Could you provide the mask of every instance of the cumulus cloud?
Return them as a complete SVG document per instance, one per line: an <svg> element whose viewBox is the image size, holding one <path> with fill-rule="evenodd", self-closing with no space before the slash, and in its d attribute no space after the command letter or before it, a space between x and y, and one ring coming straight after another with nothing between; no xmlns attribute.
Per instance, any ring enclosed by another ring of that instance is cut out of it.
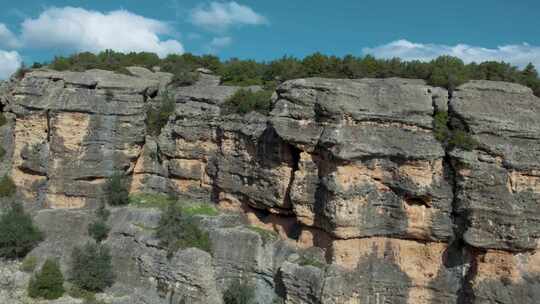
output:
<svg viewBox="0 0 540 304"><path fill-rule="evenodd" d="M503 61L522 67L531 62L540 69L540 46L532 46L526 43L522 44L506 45L495 48L487 48L462 44L458 44L453 46L441 44L430 44L414 43L407 40L397 40L390 43L372 48L364 48L362 53L371 55L381 58L389 58L398 57L405 60L417 60L428 61L442 55L449 55L461 58L466 63L474 62L493 61Z"/></svg>
<svg viewBox="0 0 540 304"><path fill-rule="evenodd" d="M4 79L8 78L12 74L20 67L22 63L22 59L18 52L14 51L8 51L0 50L0 79Z"/></svg>
<svg viewBox="0 0 540 304"><path fill-rule="evenodd" d="M234 1L225 3L223 2L211 2L210 4L197 7L191 11L190 20L193 24L197 25L209 30L218 32L227 30L230 27L234 25L258 25L265 24L268 22L266 18L247 6L241 5Z"/></svg>
<svg viewBox="0 0 540 304"><path fill-rule="evenodd" d="M111 49L122 52L137 51L143 51L154 52L163 57L171 53L184 53L184 48L178 40L162 40L159 36L171 34L172 30L166 23L134 14L125 10L119 10L106 13L70 7L51 8L44 11L36 19L26 19L22 24L22 41L26 47L59 49L64 48L72 49L76 51L84 51L97 52L107 49Z"/></svg>
<svg viewBox="0 0 540 304"><path fill-rule="evenodd" d="M0 24L0 47L3 47L11 49L16 48L20 46L20 44L16 36L7 28L5 24L1 23Z"/></svg>

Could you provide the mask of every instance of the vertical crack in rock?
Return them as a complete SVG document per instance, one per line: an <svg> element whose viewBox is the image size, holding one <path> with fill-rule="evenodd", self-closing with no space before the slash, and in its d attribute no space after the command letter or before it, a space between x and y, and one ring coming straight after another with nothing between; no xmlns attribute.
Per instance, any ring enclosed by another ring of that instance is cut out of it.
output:
<svg viewBox="0 0 540 304"><path fill-rule="evenodd" d="M454 268L460 272L460 282L456 300L457 304L470 304L474 303L474 293L472 290L472 282L477 270L476 260L478 255L476 249L467 246L463 240L463 235L467 226L467 218L459 211L458 200L459 185L458 185L456 173L450 152L454 148L450 146L448 142L441 142L445 151L445 155L443 159L443 166L445 173L445 178L449 181L452 191L452 206L451 219L453 224L454 236L449 242L444 258L444 266L448 268ZM453 96L453 92L449 91L446 105L444 105L448 114L446 125L449 134L457 128L461 129L465 128L466 132L469 131L463 119L457 116L451 108L451 103ZM433 99L434 115L434 124L435 122L435 115L443 110Z"/></svg>

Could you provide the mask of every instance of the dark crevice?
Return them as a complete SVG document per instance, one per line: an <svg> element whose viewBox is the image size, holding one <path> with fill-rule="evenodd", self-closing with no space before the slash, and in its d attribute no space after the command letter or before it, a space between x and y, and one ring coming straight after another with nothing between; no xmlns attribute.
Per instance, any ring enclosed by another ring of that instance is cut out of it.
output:
<svg viewBox="0 0 540 304"><path fill-rule="evenodd" d="M51 143L51 136L52 138L51 132L52 134L51 127L51 118L50 111L48 108L45 113L46 114L47 132L47 142L50 143Z"/></svg>
<svg viewBox="0 0 540 304"><path fill-rule="evenodd" d="M443 256L443 263L445 267L457 269L462 275L460 278L460 285L457 296L457 304L470 304L474 302L474 293L471 283L476 275L477 269L475 252L479 251L467 245L463 239L463 235L468 226L466 214L460 211L459 202L459 185L455 166L450 153L456 146L448 143L449 139L456 130L460 130L465 132L465 134L470 134L470 130L464 119L455 113L452 109L451 102L454 97L453 91L449 91L448 94L446 125L435 126L436 123L441 123L441 121L436 122L437 116L444 111L438 108L433 97L434 132L444 130L448 136L441 144L445 153L443 160L444 177L450 184L452 191L452 201L451 220L453 224L454 236L450 242Z"/></svg>

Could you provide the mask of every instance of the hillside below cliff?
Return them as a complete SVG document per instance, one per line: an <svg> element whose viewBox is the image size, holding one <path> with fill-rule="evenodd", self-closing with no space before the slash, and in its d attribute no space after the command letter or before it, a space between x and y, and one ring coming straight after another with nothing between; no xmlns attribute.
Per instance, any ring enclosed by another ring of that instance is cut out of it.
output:
<svg viewBox="0 0 540 304"><path fill-rule="evenodd" d="M377 303L531 304L540 302L540 99L528 88L518 84L490 81L469 81L449 94L445 89L428 86L424 81L398 78L357 80L310 78L286 81L273 93L271 113L232 113L226 109L227 100L242 88L221 85L219 77L203 70L195 84L182 87L171 86L174 75L131 66L128 76L108 71L64 72L41 69L0 84L0 108L7 121L0 128L4 154L0 167L0 176L10 176L17 190L14 196L0 200L22 202L46 237L30 254L42 262L48 257L59 258L63 271L68 267L71 249L91 239L86 228L103 199L106 180L116 173L126 177L131 196L161 194L176 196L181 203L206 202L216 206L219 215L199 215L199 225L210 234L211 253L193 247L177 251L171 258L159 244L154 233L162 212L134 205L110 208L110 233L104 243L110 245L117 282L99 297L106 303L223 303L222 295L237 278L251 282L258 303ZM0 303L33 303L24 295L30 275L19 270L17 261L0 262ZM150 132L148 111L159 106L166 97L174 99L174 109L159 133ZM51 303L83 303L68 296Z"/></svg>

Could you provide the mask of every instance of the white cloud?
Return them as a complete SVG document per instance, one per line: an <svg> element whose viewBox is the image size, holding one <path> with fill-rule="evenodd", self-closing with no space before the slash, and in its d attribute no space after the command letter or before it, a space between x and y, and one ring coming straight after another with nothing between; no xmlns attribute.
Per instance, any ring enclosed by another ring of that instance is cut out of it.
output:
<svg viewBox="0 0 540 304"><path fill-rule="evenodd" d="M223 48L224 48L232 44L232 38L228 36L224 36L224 37L214 37L206 47L207 52L212 54L216 53Z"/></svg>
<svg viewBox="0 0 540 304"><path fill-rule="evenodd" d="M5 47L11 49L16 48L20 46L20 44L16 36L7 28L5 24L1 23L0 24L0 45L1 47Z"/></svg>
<svg viewBox="0 0 540 304"><path fill-rule="evenodd" d="M221 48L229 46L232 42L232 38L227 36L225 37L219 37L213 38L210 44L212 47Z"/></svg>
<svg viewBox="0 0 540 304"><path fill-rule="evenodd" d="M71 7L63 8L51 8L46 10L35 19L26 19L22 24L22 41L26 47L37 48L50 48L54 49L63 48L72 49L76 51L85 51L96 52L107 49L111 49L122 52L137 51L155 52L162 57L172 53L184 53L183 45L178 40L161 40L160 35L169 35L173 31L166 23L134 14L125 10L121 10L104 13Z"/></svg>
<svg viewBox="0 0 540 304"><path fill-rule="evenodd" d="M268 22L266 18L247 6L241 5L234 1L225 3L223 2L212 2L207 5L197 7L191 11L190 21L194 24L216 32L226 31L231 25L256 25L265 24Z"/></svg>
<svg viewBox="0 0 540 304"><path fill-rule="evenodd" d="M22 59L20 55L15 51L6 51L0 50L0 79L4 79L8 78L12 74L20 67L22 63Z"/></svg>
<svg viewBox="0 0 540 304"><path fill-rule="evenodd" d="M397 40L390 43L372 48L364 48L362 53L371 55L381 58L389 58L398 57L404 60L417 60L428 61L442 55L449 55L461 58L465 63L475 62L479 63L485 61L502 61L522 67L531 62L540 68L540 47L527 44L506 45L491 49L463 44L458 44L453 46L441 44L428 44L414 43L407 40Z"/></svg>

